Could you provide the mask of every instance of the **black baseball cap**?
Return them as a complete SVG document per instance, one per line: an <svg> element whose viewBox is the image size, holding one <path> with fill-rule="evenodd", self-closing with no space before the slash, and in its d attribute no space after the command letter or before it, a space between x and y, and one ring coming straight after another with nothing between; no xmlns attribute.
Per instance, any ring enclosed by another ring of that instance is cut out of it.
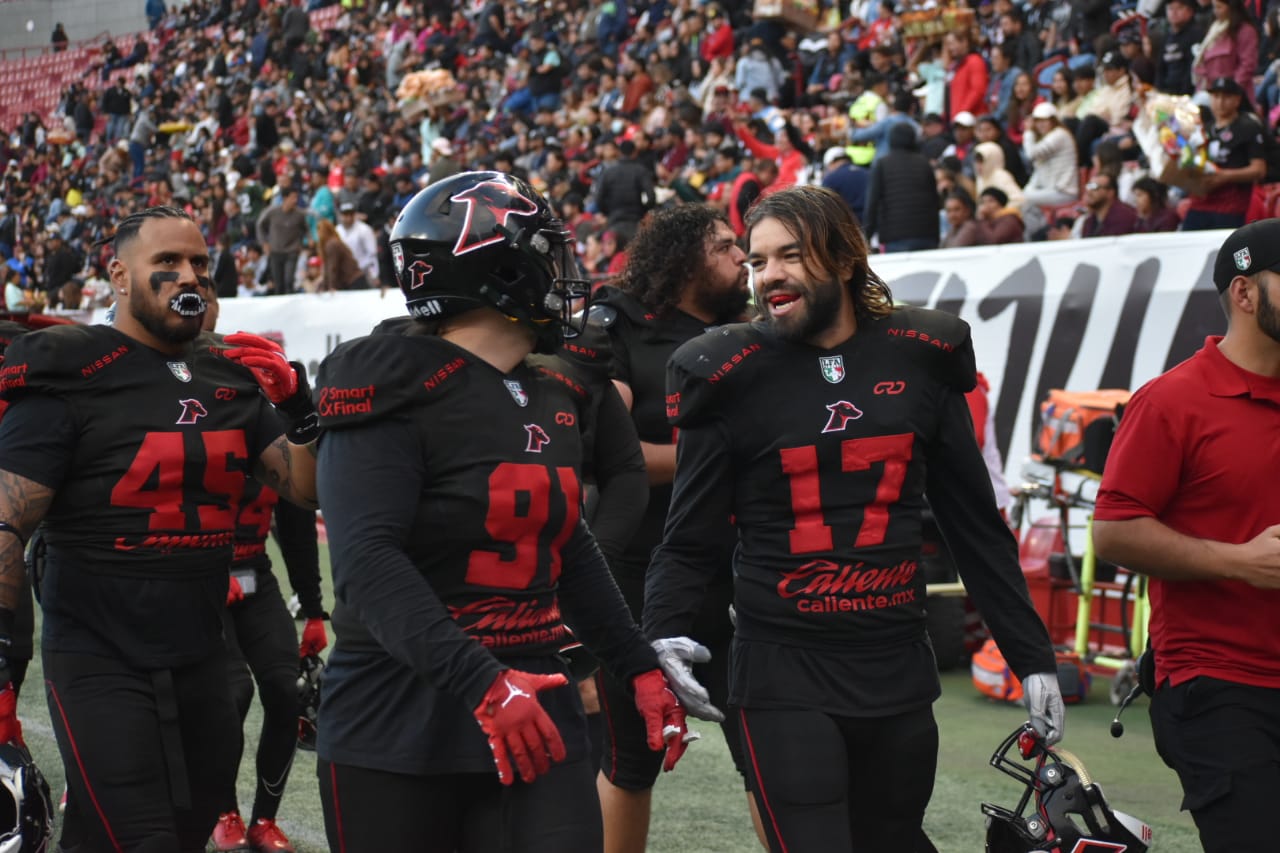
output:
<svg viewBox="0 0 1280 853"><path fill-rule="evenodd" d="M1101 68L1127 70L1129 64L1127 59L1117 51L1109 51L1102 56L1100 64Z"/></svg>
<svg viewBox="0 0 1280 853"><path fill-rule="evenodd" d="M1207 90L1211 93L1221 93L1237 95L1243 97L1245 94L1245 90L1238 81L1231 77L1221 76L1214 80Z"/></svg>
<svg viewBox="0 0 1280 853"><path fill-rule="evenodd" d="M1214 266L1214 283L1220 293L1225 291L1236 276L1250 276L1265 270L1280 272L1280 219L1270 218L1246 225L1231 233L1219 249Z"/></svg>

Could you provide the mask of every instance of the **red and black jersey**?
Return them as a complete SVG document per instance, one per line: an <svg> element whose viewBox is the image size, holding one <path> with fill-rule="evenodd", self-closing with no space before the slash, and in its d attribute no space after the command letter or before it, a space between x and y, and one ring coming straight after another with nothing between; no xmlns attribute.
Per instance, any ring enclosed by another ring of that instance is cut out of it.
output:
<svg viewBox="0 0 1280 853"><path fill-rule="evenodd" d="M323 613L321 597L318 546L315 511L281 500L276 492L255 479L249 479L246 485L240 508L237 514L232 571L251 569L260 574L271 574L272 568L265 541L271 532L274 518L277 538L292 588L298 595L302 613L308 618L320 618Z"/></svg>
<svg viewBox="0 0 1280 853"><path fill-rule="evenodd" d="M962 394L974 385L974 362L968 327L956 317L923 309L903 308L880 320L866 321L843 345L827 351L777 338L765 323L735 325L710 332L681 347L668 366L668 412L681 434L672 509L646 584L645 630L653 638L686 633L712 566L706 543L726 515L733 514L741 542L734 559L737 622L730 703L758 707L808 707L854 716L892 714L933 701L939 687L925 629L925 578L920 571L921 517L927 497L960 565L984 568L965 580L1018 675L1055 670L1049 638L1029 602L1011 534L999 516Z"/></svg>
<svg viewBox="0 0 1280 853"><path fill-rule="evenodd" d="M588 387L567 362L529 360L506 374L438 336L406 334L381 334L344 343L322 363L316 386L317 408L325 430L319 450L318 483L331 548L336 598L333 622L337 639L328 667L318 750L328 760L407 773L492 771L492 755L470 712L501 669L510 666L547 671L570 629L625 679L656 665L652 652L628 617L598 550L580 517L581 420L590 410ZM557 723L574 715L572 695L547 697Z"/></svg>
<svg viewBox="0 0 1280 853"><path fill-rule="evenodd" d="M44 521L47 561L42 590L45 645L56 650L97 653L110 649L138 667L171 667L200 658L221 643L221 621L237 511L254 460L282 433L279 421L249 372L217 354L213 338L200 337L178 355L161 354L108 326L58 326L27 334L10 344L0 376L0 394L11 403L0 429L0 468L52 488L56 494Z"/></svg>
<svg viewBox="0 0 1280 853"><path fill-rule="evenodd" d="M607 329L613 352L613 377L630 387L632 394L631 417L641 442L668 445L676 443L677 431L667 419L666 402L666 365L673 353L683 344L707 331L708 325L687 313L676 311L671 316L659 318L632 296L613 287L600 287L592 305L592 320ZM646 512L621 559L612 565L615 571L639 578L645 575L653 548L660 542L672 494L671 484L651 485ZM719 540L724 550L718 565L725 565L735 542L727 517Z"/></svg>

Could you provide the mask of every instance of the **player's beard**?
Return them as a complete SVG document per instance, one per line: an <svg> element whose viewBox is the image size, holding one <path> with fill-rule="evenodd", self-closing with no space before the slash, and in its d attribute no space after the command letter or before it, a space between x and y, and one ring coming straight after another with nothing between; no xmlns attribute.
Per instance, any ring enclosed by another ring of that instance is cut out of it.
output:
<svg viewBox="0 0 1280 853"><path fill-rule="evenodd" d="M1274 341L1280 342L1280 314L1275 303L1270 300L1267 288L1264 284L1260 283L1258 289L1258 309L1256 313L1258 326L1260 330Z"/></svg>
<svg viewBox="0 0 1280 853"><path fill-rule="evenodd" d="M714 322L718 324L741 320L748 304L749 298L744 275L735 275L732 280L712 280L707 277L707 272L704 267L704 272L695 278L695 301L701 310L715 318Z"/></svg>
<svg viewBox="0 0 1280 853"><path fill-rule="evenodd" d="M803 303L799 308L781 317L775 317L771 312L768 316L772 327L780 337L793 342L806 342L824 332L835 323L842 304L842 289L845 285L835 280L826 282L808 282L803 285ZM767 300L764 307L768 309Z"/></svg>
<svg viewBox="0 0 1280 853"><path fill-rule="evenodd" d="M203 316L185 317L177 313L171 308L168 300L161 300L159 294L148 284L132 278L129 293L129 312L144 329L158 340L167 344L181 345L193 340L201 331Z"/></svg>

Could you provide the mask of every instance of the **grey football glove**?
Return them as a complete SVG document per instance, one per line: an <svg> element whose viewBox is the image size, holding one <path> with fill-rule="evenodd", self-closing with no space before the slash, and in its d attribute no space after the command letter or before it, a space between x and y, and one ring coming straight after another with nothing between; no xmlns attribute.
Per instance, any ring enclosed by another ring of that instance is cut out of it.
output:
<svg viewBox="0 0 1280 853"><path fill-rule="evenodd" d="M693 677L692 668L693 663L707 663L711 658L710 650L687 637L675 637L655 640L651 644L657 653L658 661L672 689L689 714L708 721L721 722L725 719L724 714L710 703L709 692Z"/></svg>
<svg viewBox="0 0 1280 853"><path fill-rule="evenodd" d="M1056 673L1037 673L1028 676L1023 682L1024 693L1032 727L1044 740L1046 744L1051 746L1059 742L1063 737L1065 728L1065 708Z"/></svg>

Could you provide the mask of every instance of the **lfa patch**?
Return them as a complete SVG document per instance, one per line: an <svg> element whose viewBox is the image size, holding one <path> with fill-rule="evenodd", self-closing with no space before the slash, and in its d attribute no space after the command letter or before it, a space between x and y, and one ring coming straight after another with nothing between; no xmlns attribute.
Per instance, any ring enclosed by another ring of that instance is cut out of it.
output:
<svg viewBox="0 0 1280 853"><path fill-rule="evenodd" d="M1251 255L1248 247L1244 247L1234 253L1233 258L1235 264L1238 270L1243 271L1249 269L1251 262Z"/></svg>
<svg viewBox="0 0 1280 853"><path fill-rule="evenodd" d="M191 381L192 375L188 366L185 362L179 361L166 362L174 377L185 383Z"/></svg>
<svg viewBox="0 0 1280 853"><path fill-rule="evenodd" d="M821 372L825 380L832 384L838 384L844 380L846 373L842 356L838 355L834 356L825 356L819 358Z"/></svg>
<svg viewBox="0 0 1280 853"><path fill-rule="evenodd" d="M528 406L528 398L527 394L523 389L519 381L515 380L502 380L505 386L517 404L522 407Z"/></svg>

